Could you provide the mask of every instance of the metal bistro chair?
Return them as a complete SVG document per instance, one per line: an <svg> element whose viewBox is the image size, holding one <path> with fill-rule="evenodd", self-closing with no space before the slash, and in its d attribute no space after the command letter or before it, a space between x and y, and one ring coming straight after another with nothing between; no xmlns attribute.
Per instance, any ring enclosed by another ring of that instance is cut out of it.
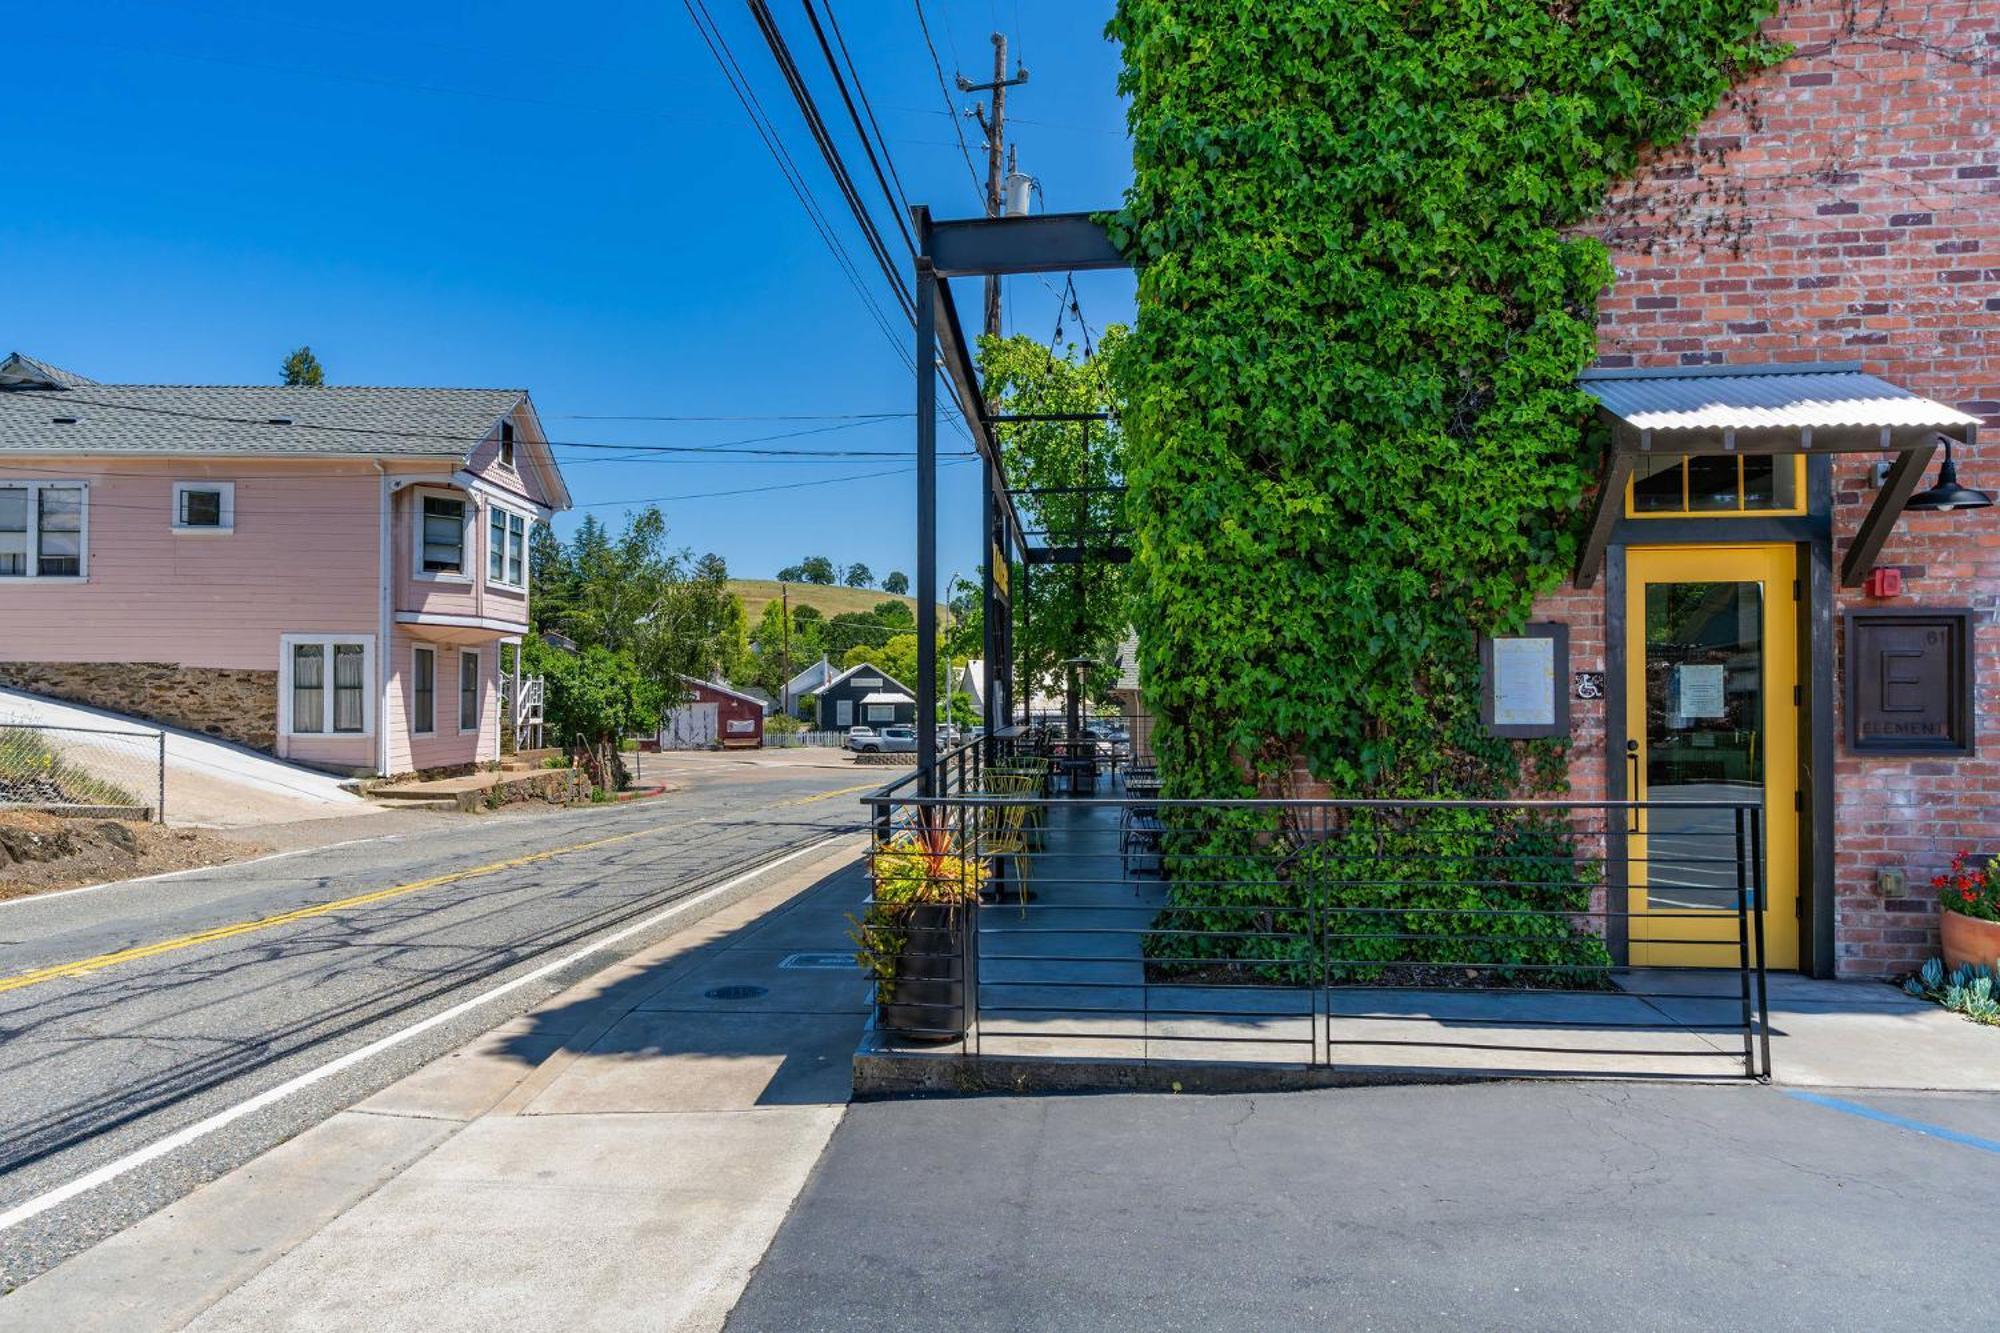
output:
<svg viewBox="0 0 2000 1333"><path fill-rule="evenodd" d="M1128 770L1125 781L1128 803L1122 807L1120 843L1122 872L1129 877L1135 874L1134 861L1140 861L1138 873L1151 873L1164 877L1163 845L1165 828L1156 803L1161 787L1156 776L1141 777ZM1139 890L1135 882L1135 896Z"/></svg>
<svg viewBox="0 0 2000 1333"><path fill-rule="evenodd" d="M1031 830L1031 820L1038 807L1021 798L1035 798L1039 793L1040 775L1030 771L989 771L983 777L982 794L1013 798L1007 805L981 807L978 828L980 854L997 862L1000 857L1008 857L1016 884L1018 899L1024 907L1031 895L1030 884L1031 858L1037 838ZM995 901L1000 901L1000 891L996 888Z"/></svg>

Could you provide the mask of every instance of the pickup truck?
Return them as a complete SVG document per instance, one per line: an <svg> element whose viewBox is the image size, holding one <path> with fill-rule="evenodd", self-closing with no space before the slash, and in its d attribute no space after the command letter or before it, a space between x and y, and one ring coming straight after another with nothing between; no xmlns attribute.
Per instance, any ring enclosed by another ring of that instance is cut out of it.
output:
<svg viewBox="0 0 2000 1333"><path fill-rule="evenodd" d="M866 726L854 726L849 729L846 742L849 749L859 753L894 752L914 752L916 748L916 735L914 726L903 724L886 726L879 730Z"/></svg>

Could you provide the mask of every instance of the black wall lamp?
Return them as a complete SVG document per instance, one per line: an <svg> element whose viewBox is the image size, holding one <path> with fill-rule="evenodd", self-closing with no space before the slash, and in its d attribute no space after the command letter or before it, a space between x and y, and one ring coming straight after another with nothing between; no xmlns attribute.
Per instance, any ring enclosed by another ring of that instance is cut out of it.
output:
<svg viewBox="0 0 2000 1333"><path fill-rule="evenodd" d="M1951 451L1951 442L1947 437L1944 441L1944 456L1935 485L1912 496L1903 507L1907 510L1948 512L1959 509L1989 508L1995 502L1992 493L1965 487L1959 484Z"/></svg>

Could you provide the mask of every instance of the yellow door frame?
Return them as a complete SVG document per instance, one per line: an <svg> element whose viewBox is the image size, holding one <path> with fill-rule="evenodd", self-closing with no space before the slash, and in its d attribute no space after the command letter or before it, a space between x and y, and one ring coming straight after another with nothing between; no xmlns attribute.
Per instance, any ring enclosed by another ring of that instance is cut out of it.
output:
<svg viewBox="0 0 2000 1333"><path fill-rule="evenodd" d="M1628 765L1631 799L1644 799L1648 757L1646 673L1646 588L1652 583L1753 582L1762 584L1763 801L1760 831L1764 866L1763 930L1767 967L1790 969L1800 965L1798 819L1800 710L1796 702L1799 677L1796 546L1785 542L1626 548L1626 740L1635 744L1636 765ZM1634 965L1685 966L1735 965L1735 944L1739 931L1734 911L1664 914L1650 909L1647 879L1647 820L1640 815L1627 833L1630 962Z"/></svg>

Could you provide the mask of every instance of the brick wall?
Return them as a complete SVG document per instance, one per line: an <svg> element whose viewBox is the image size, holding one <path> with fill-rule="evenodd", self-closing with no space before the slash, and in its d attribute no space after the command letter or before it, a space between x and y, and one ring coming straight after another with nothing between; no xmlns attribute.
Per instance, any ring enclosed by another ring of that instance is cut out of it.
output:
<svg viewBox="0 0 2000 1333"><path fill-rule="evenodd" d="M1739 87L1690 142L1658 155L1616 192L1594 231L1612 247L1617 279L1600 303L1600 352L1605 364L1646 366L1809 360L1859 360L1867 370L1985 419L1986 440L1960 459L1964 484L2000 489L2000 8L1988 0L1934 0L1930 3L1793 0L1769 23L1770 34L1797 47L1790 59ZM1960 847L2000 851L2000 519L1992 512L1905 516L1880 560L1904 572L1903 604L1975 607L1979 758L1954 760L1860 759L1838 745L1836 843L1838 969L1845 976L1905 972L1935 951L1935 903L1927 882ZM1603 584L1585 595L1567 591L1545 600L1537 615L1570 623L1575 669L1603 669ZM1848 455L1834 461L1836 561L1873 496L1866 478L1876 456ZM1577 702L1573 788L1580 798L1602 794L1603 705ZM1906 870L1909 895L1886 900L1875 885L1881 868ZM1841 592L1838 609L1867 603L1857 593Z"/></svg>

